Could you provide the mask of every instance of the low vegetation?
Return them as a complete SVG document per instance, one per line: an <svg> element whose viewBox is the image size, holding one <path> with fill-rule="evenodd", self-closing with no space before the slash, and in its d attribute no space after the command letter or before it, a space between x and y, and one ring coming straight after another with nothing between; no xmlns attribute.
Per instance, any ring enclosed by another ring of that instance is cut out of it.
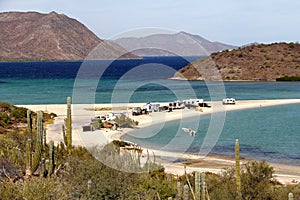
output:
<svg viewBox="0 0 300 200"><path fill-rule="evenodd" d="M276 81L300 81L300 75L298 76L287 76L281 77L276 79Z"/></svg>
<svg viewBox="0 0 300 200"><path fill-rule="evenodd" d="M131 119L132 118L127 117L123 114L121 115L116 117L114 121L122 128L132 128L138 125L138 122Z"/></svg>

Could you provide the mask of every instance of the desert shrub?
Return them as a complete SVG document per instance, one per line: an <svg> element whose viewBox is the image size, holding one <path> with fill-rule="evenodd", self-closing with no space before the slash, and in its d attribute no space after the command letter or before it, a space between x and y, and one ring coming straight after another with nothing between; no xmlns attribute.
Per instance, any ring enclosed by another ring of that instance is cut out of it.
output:
<svg viewBox="0 0 300 200"><path fill-rule="evenodd" d="M101 119L96 119L92 121L92 125L95 129L99 129L104 127L104 125Z"/></svg>
<svg viewBox="0 0 300 200"><path fill-rule="evenodd" d="M27 116L27 109L22 107L15 107L12 112L11 115L13 117L17 120L24 118L28 117Z"/></svg>
<svg viewBox="0 0 300 200"><path fill-rule="evenodd" d="M38 178L33 178L25 181L22 187L21 192L22 199L34 200L37 199L54 199L59 200L70 199L69 197L70 191L69 193L70 188L63 182L60 182L54 179L50 178L51 179L47 179L40 177L36 177Z"/></svg>
<svg viewBox="0 0 300 200"><path fill-rule="evenodd" d="M300 81L300 76L298 75L296 76L287 76L281 77L276 79L276 81Z"/></svg>
<svg viewBox="0 0 300 200"><path fill-rule="evenodd" d="M254 161L250 161L242 166L241 175L242 187L242 191L243 199L253 199L257 200L264 199L277 199L279 193L282 193L282 196L286 195L286 192L282 192L280 185L278 190L277 190L278 194L274 194L273 186L278 183L275 183L273 177L274 169L270 166L264 161L260 162ZM207 184L209 192L211 199L236 199L235 173L235 168L233 167L227 169L223 171L219 178L217 177L212 177L208 176L207 180Z"/></svg>
<svg viewBox="0 0 300 200"><path fill-rule="evenodd" d="M138 125L138 122L131 119L122 114L121 116L116 117L115 122L119 124L120 127L127 128L132 128Z"/></svg>
<svg viewBox="0 0 300 200"><path fill-rule="evenodd" d="M0 126L5 127L6 127L6 123L7 125L10 121L10 119L8 115L9 114L2 112L4 113L0 113L0 124L1 122Z"/></svg>
<svg viewBox="0 0 300 200"><path fill-rule="evenodd" d="M172 188L169 187L164 178L164 170L162 169L147 173L128 173L123 171L119 171L111 168L105 164L110 159L115 157L116 165L123 164L137 164L132 160L132 157L118 157L116 149L113 144L109 144L99 151L97 156L106 156L106 158L101 158L106 161L102 162L88 156L84 158L80 155L77 159L76 156L72 156L67 159L68 166L68 170L65 171L61 179L65 182L72 188L71 194L73 199L151 199L155 199L159 193L159 195L163 200L170 196L174 196L174 192ZM89 179L92 183L88 190L88 183ZM136 165L136 169L138 169L139 165ZM93 153L98 153L94 151Z"/></svg>
<svg viewBox="0 0 300 200"><path fill-rule="evenodd" d="M19 168L23 168L24 166L24 157L22 148L21 148L19 143L11 138L7 137L8 136L4 136L0 138L0 158L9 162L19 167Z"/></svg>
<svg viewBox="0 0 300 200"><path fill-rule="evenodd" d="M0 112L10 112L12 110L13 106L12 104L5 102L0 102Z"/></svg>
<svg viewBox="0 0 300 200"><path fill-rule="evenodd" d="M227 72L230 74L236 73L236 70L232 69L231 69Z"/></svg>

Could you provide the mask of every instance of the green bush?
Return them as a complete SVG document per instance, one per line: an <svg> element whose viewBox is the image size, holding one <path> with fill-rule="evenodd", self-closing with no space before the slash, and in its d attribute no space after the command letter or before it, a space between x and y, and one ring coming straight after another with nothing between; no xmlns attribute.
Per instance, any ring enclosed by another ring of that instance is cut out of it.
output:
<svg viewBox="0 0 300 200"><path fill-rule="evenodd" d="M122 114L121 116L116 117L116 119L114 121L119 124L120 127L125 128L132 128L138 125L138 122L131 119Z"/></svg>
<svg viewBox="0 0 300 200"><path fill-rule="evenodd" d="M286 76L279 78L276 79L276 81L300 81L300 75L296 75L298 76Z"/></svg>
<svg viewBox="0 0 300 200"><path fill-rule="evenodd" d="M13 106L12 104L5 102L0 102L0 111L3 112L10 112L12 110Z"/></svg>
<svg viewBox="0 0 300 200"><path fill-rule="evenodd" d="M227 72L230 74L236 73L236 70L232 69L231 69Z"/></svg>
<svg viewBox="0 0 300 200"><path fill-rule="evenodd" d="M24 118L28 117L27 116L27 109L22 107L15 107L12 112L11 115L13 117L17 120Z"/></svg>

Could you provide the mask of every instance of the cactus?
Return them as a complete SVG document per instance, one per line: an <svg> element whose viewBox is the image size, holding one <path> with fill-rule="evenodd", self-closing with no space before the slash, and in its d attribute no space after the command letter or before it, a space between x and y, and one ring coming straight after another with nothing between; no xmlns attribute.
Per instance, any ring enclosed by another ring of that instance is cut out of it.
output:
<svg viewBox="0 0 300 200"><path fill-rule="evenodd" d="M236 199L240 200L242 199L241 186L240 168L240 162L239 147L239 143L238 139L236 139L235 146L235 152L236 168L236 187L237 197Z"/></svg>
<svg viewBox="0 0 300 200"><path fill-rule="evenodd" d="M288 200L293 200L294 198L293 193L289 193L288 196Z"/></svg>
<svg viewBox="0 0 300 200"><path fill-rule="evenodd" d="M180 199L181 199L181 182L178 181L177 184L177 198Z"/></svg>
<svg viewBox="0 0 300 200"><path fill-rule="evenodd" d="M201 189L200 186L201 182L200 184L200 172L196 171L198 172L195 172L195 198L196 200L200 200Z"/></svg>
<svg viewBox="0 0 300 200"><path fill-rule="evenodd" d="M62 125L62 131L64 144L67 145L67 139L65 131L65 127L63 123Z"/></svg>
<svg viewBox="0 0 300 200"><path fill-rule="evenodd" d="M72 127L71 110L71 99L69 96L67 99L67 111L66 128L66 136L67 144L66 144L68 149L70 150L72 146Z"/></svg>
<svg viewBox="0 0 300 200"><path fill-rule="evenodd" d="M32 141L31 139L27 139L26 144L26 158L25 163L26 161L25 165L26 163L26 176L30 176L31 174L31 170L30 172L32 162L31 151L31 145Z"/></svg>
<svg viewBox="0 0 300 200"><path fill-rule="evenodd" d="M204 173L201 174L202 184L202 199L205 200L206 200L206 174Z"/></svg>
<svg viewBox="0 0 300 200"><path fill-rule="evenodd" d="M92 184L93 184L91 179L89 179L87 183L88 199L91 199L91 192Z"/></svg>
<svg viewBox="0 0 300 200"><path fill-rule="evenodd" d="M189 200L189 187L186 183L184 186L184 200Z"/></svg>
<svg viewBox="0 0 300 200"><path fill-rule="evenodd" d="M40 173L40 177L46 177L47 175L47 171L45 165L45 160L46 159L42 158L41 163Z"/></svg>
<svg viewBox="0 0 300 200"><path fill-rule="evenodd" d="M29 135L29 138L33 137L32 136L32 129L33 125L32 127L32 121L31 110L28 109L27 112L27 131Z"/></svg>
<svg viewBox="0 0 300 200"><path fill-rule="evenodd" d="M55 165L54 156L54 142L52 141L50 141L49 154L49 166L48 175L51 176L54 172Z"/></svg>
<svg viewBox="0 0 300 200"><path fill-rule="evenodd" d="M43 124L42 119L43 121L43 116L41 111L38 111L37 114L37 129L36 138L35 149L35 153L33 155L32 161L32 165L30 169L31 173L34 173L37 169L39 165L41 160L42 150L42 144L43 128Z"/></svg>
<svg viewBox="0 0 300 200"><path fill-rule="evenodd" d="M45 148L47 144L46 135L47 137L46 129L44 129L43 132L43 145Z"/></svg>

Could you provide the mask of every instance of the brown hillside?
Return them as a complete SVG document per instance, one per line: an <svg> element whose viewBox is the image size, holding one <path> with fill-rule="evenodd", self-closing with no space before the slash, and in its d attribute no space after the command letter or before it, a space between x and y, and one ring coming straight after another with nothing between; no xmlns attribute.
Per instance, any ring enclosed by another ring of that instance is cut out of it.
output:
<svg viewBox="0 0 300 200"><path fill-rule="evenodd" d="M300 45L292 43L275 43L273 44L260 44L248 46L230 51L226 50L218 53L214 53L209 57L200 59L181 69L175 75L175 77L184 77L190 80L217 79L216 74L220 74L223 80L240 80L263 81L273 81L280 77L287 76L293 76L300 75ZM200 75L199 71L207 75ZM214 74L212 71L219 72ZM211 76L207 73L211 72Z"/></svg>
<svg viewBox="0 0 300 200"><path fill-rule="evenodd" d="M82 60L100 43L104 40L99 39L96 35L75 19L70 18L65 15L54 12L47 14L43 14L35 12L7 12L3 13L0 13L0 60L5 61L21 61L28 60L32 61L49 60ZM105 44L106 49L102 54L115 55L121 55L127 52L123 48L115 44L111 45Z"/></svg>

